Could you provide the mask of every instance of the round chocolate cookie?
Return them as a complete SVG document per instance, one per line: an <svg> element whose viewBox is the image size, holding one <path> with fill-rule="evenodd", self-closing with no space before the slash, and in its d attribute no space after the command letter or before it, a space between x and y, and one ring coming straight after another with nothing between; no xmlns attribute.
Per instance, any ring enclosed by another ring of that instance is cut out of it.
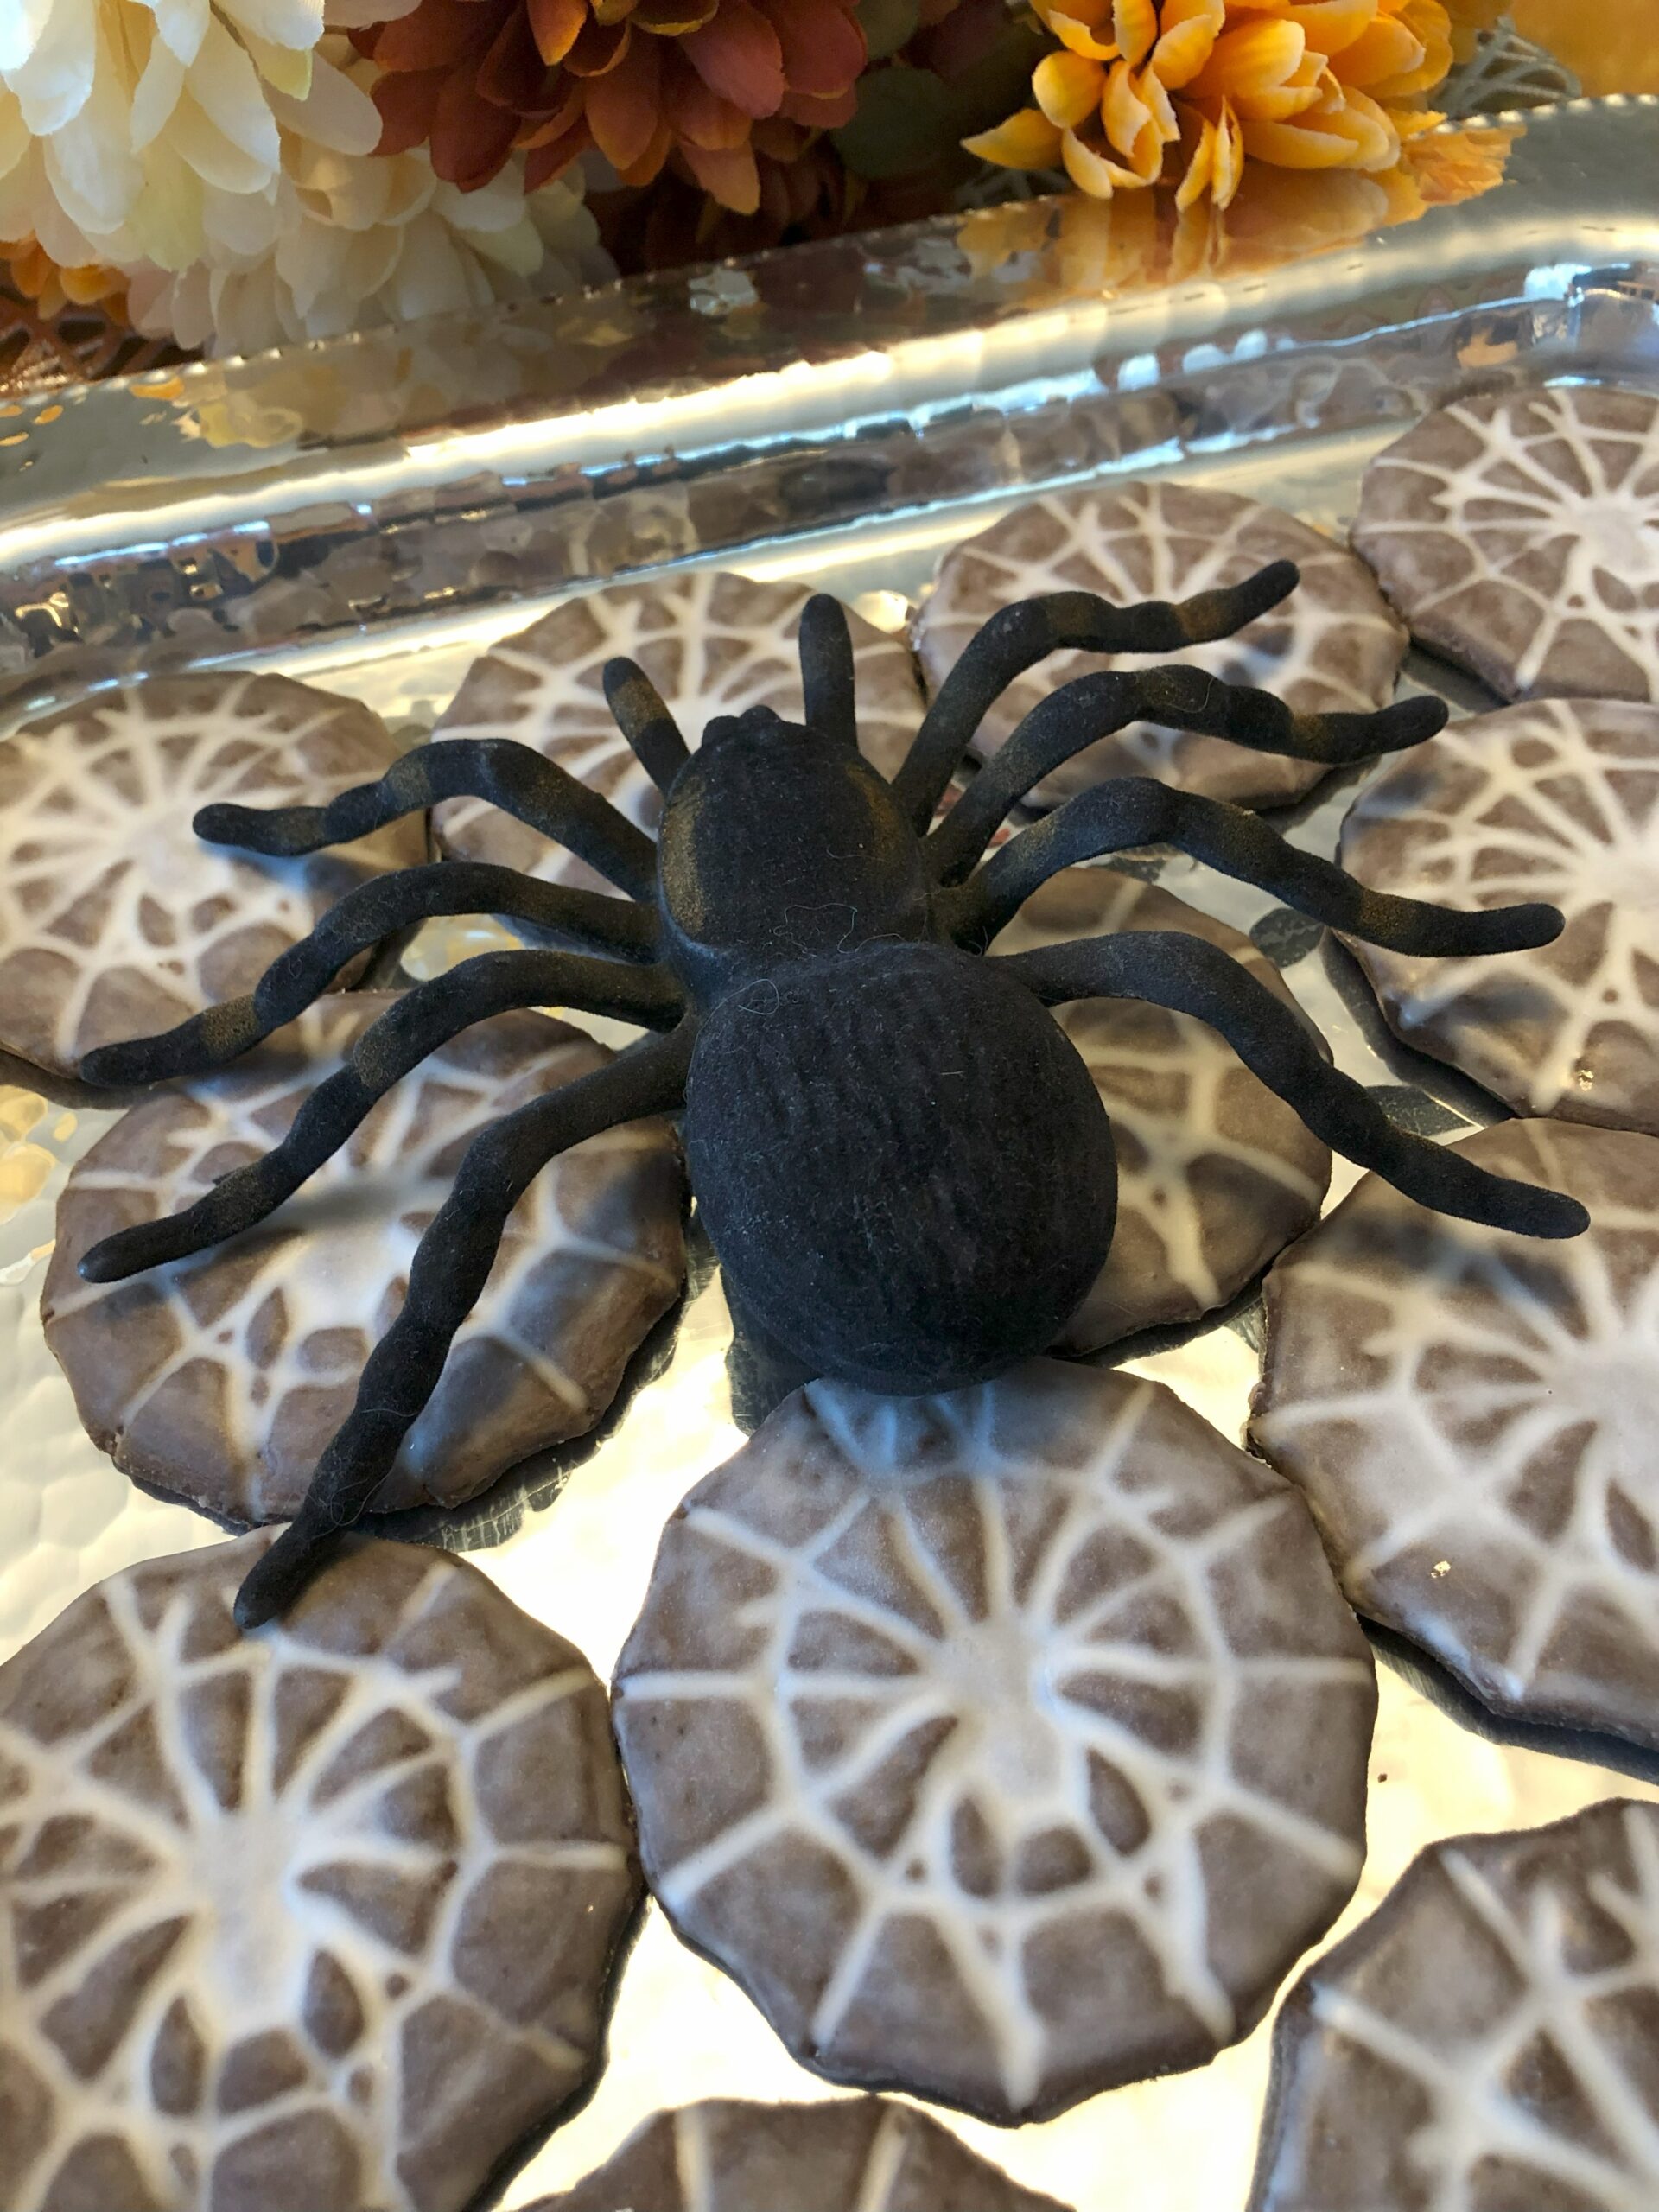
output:
<svg viewBox="0 0 1659 2212"><path fill-rule="evenodd" d="M1129 1001L1083 1001L1058 1009L1056 1017L1084 1060L1111 1119L1118 1166L1118 1209L1110 1255L1100 1276L1057 1341L1066 1351L1090 1351L1147 1326L1192 1321L1230 1300L1274 1255L1315 1221L1330 1178L1331 1154L1291 1109L1250 1074L1211 1027L1188 1016ZM996 940L995 951L1007 954L1082 937L1137 931L1181 931L1216 944L1288 1005L1296 1003L1271 962L1243 934L1158 888L1109 868L1077 867L1050 878Z"/></svg>
<svg viewBox="0 0 1659 2212"><path fill-rule="evenodd" d="M211 1003L250 992L270 961L308 932L340 895L370 877L426 858L425 822L412 817L349 845L284 861L238 854L201 843L190 827L197 808L225 800L257 807L325 804L343 790L381 776L397 756L390 734L367 707L277 676L219 673L156 678L51 714L0 741L0 1047L62 1076L93 1048L163 1030Z"/></svg>
<svg viewBox="0 0 1659 2212"><path fill-rule="evenodd" d="M1249 2212L1649 2212L1659 2201L1659 1805L1611 1799L1541 1829L1454 1838L1423 1851L1371 1917L1318 1961L1291 1992L1274 2026L1272 2082Z"/></svg>
<svg viewBox="0 0 1659 2212"><path fill-rule="evenodd" d="M1564 695L1659 702L1659 397L1614 386L1573 385L1471 397L1432 412L1375 458L1365 473L1352 539L1419 640L1474 671L1508 700Z"/></svg>
<svg viewBox="0 0 1659 2212"><path fill-rule="evenodd" d="M128 1112L75 1165L64 1192L41 1302L47 1342L67 1373L88 1433L124 1471L238 1522L292 1517L324 1447L350 1410L368 1353L401 1307L418 1236L447 1198L467 1141L518 1105L603 1065L612 1055L586 1034L531 1011L499 1015L461 1033L388 1093L354 1135L268 1223L226 1243L112 1286L82 1282L79 1259L101 1236L192 1204L213 1181L279 1141L307 1098L396 995L367 992L323 999L226 1072L171 1086ZM683 1272L682 1179L674 1140L664 1123L632 1123L586 1141L544 1167L512 1214L486 1289L461 1330L435 1394L410 1430L378 1503L384 1508L465 1500L531 1452L586 1432L610 1404L630 1356L678 1294Z"/></svg>
<svg viewBox="0 0 1659 2212"><path fill-rule="evenodd" d="M1268 1273L1267 1360L1251 1421L1254 1442L1306 1492L1346 1594L1357 1610L1420 1643L1492 1708L1530 1720L1597 1729L1659 1748L1659 1138L1544 1120L1507 1122L1469 1136L1458 1148L1488 1170L1567 1192L1587 1206L1592 1225L1581 1237L1548 1245L1430 1213L1372 1175Z"/></svg>
<svg viewBox="0 0 1659 2212"><path fill-rule="evenodd" d="M617 806L640 828L655 830L662 798L615 725L601 688L605 664L617 655L636 659L661 695L690 745L696 747L709 720L764 704L797 723L804 713L796 639L809 588L701 569L649 584L614 586L568 601L526 629L499 641L475 661L433 733L433 740L505 737L530 744ZM903 640L886 634L849 611L855 654L860 744L866 755L886 777L896 771L919 727L923 704L914 663ZM613 890L571 854L481 801L454 798L435 808L433 825L445 856L498 862L552 881Z"/></svg>
<svg viewBox="0 0 1659 2212"><path fill-rule="evenodd" d="M1273 561L1288 558L1300 565L1302 582L1285 602L1229 639L1166 655L1054 653L1014 683L986 716L975 746L982 757L1004 743L1023 716L1066 679L1095 669L1138 669L1177 659L1225 679L1272 690L1300 712L1370 711L1390 700L1407 640L1362 561L1294 517L1225 491L1154 480L1040 497L947 552L912 629L928 690L933 694L983 622L1002 605L1038 593L1085 588L1123 606L1151 597L1170 600L1238 583ZM1166 784L1246 805L1281 805L1310 789L1326 772L1320 764L1255 752L1229 741L1137 722L1089 747L1039 784L1031 798L1045 806L1114 775L1149 775Z"/></svg>
<svg viewBox="0 0 1659 2212"><path fill-rule="evenodd" d="M1540 701L1459 721L1390 764L1368 785L1348 815L1340 842L1342 863L1370 887L1466 909L1540 899L1560 907L1567 926L1554 944L1480 960L1429 960L1356 943L1351 947L1371 978L1390 1026L1403 1041L1461 1068L1521 1112L1659 1132L1659 709L1619 702Z"/></svg>
<svg viewBox="0 0 1659 2212"><path fill-rule="evenodd" d="M1341 1910L1358 1877L1375 1681L1364 1637L1338 1592L1301 1499L1155 1383L1043 1359L982 1387L931 1399L887 1399L817 1383L785 1402L736 1456L696 1486L666 1528L644 1607L619 1662L613 1709L651 1885L679 1934L741 1982L798 2061L835 2081L905 2090L1005 2123L1043 2118L1117 2084L1200 2065L1255 2024L1288 1967Z"/></svg>
<svg viewBox="0 0 1659 2212"><path fill-rule="evenodd" d="M531 2212L1067 2212L1056 2200L1021 2187L927 2115L906 2106L861 2096L825 2102L768 2104L735 2100L711 2100L652 2115L601 2166L567 2192L537 2201Z"/></svg>
<svg viewBox="0 0 1659 2212"><path fill-rule="evenodd" d="M575 1648L518 1610L477 1569L441 1552L350 1536L283 1619L245 1639L232 1622L232 1596L268 1538L264 1533L130 1569L89 1591L0 1669L0 1889L9 1930L0 1989L0 2196L8 2212L461 2212L499 2160L568 2101L598 2064L601 2003L615 1948L640 1890L602 1688Z"/></svg>

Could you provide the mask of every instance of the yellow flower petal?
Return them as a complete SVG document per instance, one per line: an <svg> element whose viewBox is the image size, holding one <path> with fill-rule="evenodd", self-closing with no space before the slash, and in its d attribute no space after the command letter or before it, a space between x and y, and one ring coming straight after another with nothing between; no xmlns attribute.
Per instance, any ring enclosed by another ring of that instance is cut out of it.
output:
<svg viewBox="0 0 1659 2212"><path fill-rule="evenodd" d="M1179 135L1179 129L1161 87L1156 87L1169 124L1166 130L1141 83L1126 62L1120 60L1111 68L1100 108L1109 143L1123 156L1139 181L1154 182L1162 168L1164 146Z"/></svg>
<svg viewBox="0 0 1659 2212"><path fill-rule="evenodd" d="M1055 10L1046 18L1050 27L1068 50L1084 58L1098 61L1108 61L1118 58L1118 49L1109 35L1109 22L1105 27L1107 35L1097 35L1096 28L1073 16Z"/></svg>
<svg viewBox="0 0 1659 2212"><path fill-rule="evenodd" d="M1046 57L1033 72L1032 88L1042 113L1053 125L1062 128L1075 128L1095 112L1099 106L1105 82L1105 73L1099 61L1090 60L1064 48Z"/></svg>
<svg viewBox="0 0 1659 2212"><path fill-rule="evenodd" d="M1202 124L1199 136L1177 189L1175 202L1178 211L1183 213L1196 203L1210 186L1213 176L1217 130L1215 124L1205 119Z"/></svg>
<svg viewBox="0 0 1659 2212"><path fill-rule="evenodd" d="M1302 30L1308 47L1328 56L1344 50L1365 33L1378 15L1378 0L1312 0L1310 4L1288 6L1283 10L1284 19L1295 24Z"/></svg>
<svg viewBox="0 0 1659 2212"><path fill-rule="evenodd" d="M1151 67L1165 87L1174 91L1185 86L1201 71L1209 59L1217 38L1225 26L1226 13L1225 0L1168 0L1162 16L1163 29L1152 54Z"/></svg>
<svg viewBox="0 0 1659 2212"><path fill-rule="evenodd" d="M1291 168L1351 168L1364 170L1389 168L1399 158L1399 139L1385 112L1363 93L1354 93L1342 108L1332 115L1306 115L1291 123L1247 120L1243 127L1245 150L1256 158Z"/></svg>
<svg viewBox="0 0 1659 2212"><path fill-rule="evenodd" d="M1074 131L1063 134L1062 159L1067 175L1077 188L1096 200L1109 200L1116 188L1141 189L1146 180L1086 145Z"/></svg>
<svg viewBox="0 0 1659 2212"><path fill-rule="evenodd" d="M1332 66L1344 84L1367 87L1416 70L1426 58L1426 47L1403 22L1381 16L1352 42L1334 57Z"/></svg>
<svg viewBox="0 0 1659 2212"><path fill-rule="evenodd" d="M1366 89L1376 98L1384 100L1407 98L1438 87L1447 73L1453 60L1453 39L1446 10L1438 0L1407 0L1397 10L1397 20L1423 46L1423 56L1415 67L1402 70L1396 76L1366 80Z"/></svg>
<svg viewBox="0 0 1659 2212"><path fill-rule="evenodd" d="M1300 28L1283 19L1247 21L1219 37L1204 69L1187 88L1197 96L1234 96L1278 86L1287 81L1305 59L1306 41Z"/></svg>
<svg viewBox="0 0 1659 2212"><path fill-rule="evenodd" d="M1115 40L1122 56L1131 64L1138 64L1151 48L1159 32L1158 12L1153 0L1114 0L1113 19Z"/></svg>
<svg viewBox="0 0 1659 2212"><path fill-rule="evenodd" d="M1242 126L1230 102L1223 99L1217 127L1217 138L1212 173L1212 197L1217 208L1226 209L1235 198L1244 175L1245 153Z"/></svg>
<svg viewBox="0 0 1659 2212"><path fill-rule="evenodd" d="M1016 112L994 129L963 141L967 151L995 164L1014 168L1042 168L1052 167L1061 156L1061 131L1038 109L1025 109Z"/></svg>

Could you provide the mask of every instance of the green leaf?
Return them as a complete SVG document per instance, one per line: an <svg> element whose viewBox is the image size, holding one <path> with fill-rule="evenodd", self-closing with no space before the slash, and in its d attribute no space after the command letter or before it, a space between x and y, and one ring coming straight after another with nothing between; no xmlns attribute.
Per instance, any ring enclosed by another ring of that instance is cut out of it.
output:
<svg viewBox="0 0 1659 2212"><path fill-rule="evenodd" d="M897 52L916 31L919 12L919 0L861 0L856 10L856 17L866 35L870 61L882 60Z"/></svg>
<svg viewBox="0 0 1659 2212"><path fill-rule="evenodd" d="M852 121L832 135L837 149L849 171L870 181L906 175L953 152L961 134L955 121L955 103L939 79L930 73L899 63L868 73L859 83L857 111Z"/></svg>

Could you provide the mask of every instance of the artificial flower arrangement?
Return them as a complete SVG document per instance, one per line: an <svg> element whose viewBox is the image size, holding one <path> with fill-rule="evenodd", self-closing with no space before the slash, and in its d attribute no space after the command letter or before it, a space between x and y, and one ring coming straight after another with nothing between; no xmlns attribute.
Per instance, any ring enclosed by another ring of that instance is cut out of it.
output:
<svg viewBox="0 0 1659 2212"><path fill-rule="evenodd" d="M1409 178L1415 142L1439 120L1433 95L1491 9L1482 0L7 0L0 9L0 242L17 292L48 313L56 302L98 303L183 346L228 353L582 286L622 269L664 266L940 211L998 171L1052 175L1100 201L1147 192L1176 211L1228 209L1252 170L1346 171L1391 181Z"/></svg>

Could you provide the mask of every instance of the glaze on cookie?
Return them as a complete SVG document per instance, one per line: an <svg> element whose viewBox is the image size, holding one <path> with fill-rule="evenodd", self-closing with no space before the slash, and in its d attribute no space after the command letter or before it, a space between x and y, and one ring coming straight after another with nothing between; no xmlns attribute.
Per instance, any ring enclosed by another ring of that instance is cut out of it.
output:
<svg viewBox="0 0 1659 2212"><path fill-rule="evenodd" d="M0 1882L9 1931L0 1967L0 2196L8 2212L462 2212L496 2164L564 2105L598 2064L601 1999L617 1942L640 1889L603 1689L577 1650L515 1607L474 1567L432 1550L352 1538L280 1624L243 1638L229 1611L238 1580L270 1539L259 1535L130 1569L91 1590L0 1669Z"/></svg>
<svg viewBox="0 0 1659 2212"><path fill-rule="evenodd" d="M1659 2201L1659 1805L1613 1799L1539 1830L1454 1838L1426 1849L1371 1916L1315 1963L1291 1993L1274 2027L1272 2082L1249 2212L1649 2212Z"/></svg>
<svg viewBox="0 0 1659 2212"><path fill-rule="evenodd" d="M1298 563L1302 581L1288 599L1227 639L1182 649L1179 662L1276 693L1299 712L1368 712L1390 700L1407 640L1362 561L1294 517L1220 489L1151 480L1043 496L947 552L912 629L929 694L937 690L976 631L1000 607L1039 592L1084 588L1122 605L1150 597L1172 600L1239 582L1274 560ZM1140 721L1090 747L1038 785L1033 802L1046 806L1114 775L1145 775L1202 794L1248 805L1282 804L1312 788L1325 771L1316 763L1252 751L1222 738L1173 731ZM975 749L983 756L1001 747L1026 714L1065 680L1095 668L1145 668L1156 656L1054 653L1011 685L984 721Z"/></svg>
<svg viewBox="0 0 1659 2212"><path fill-rule="evenodd" d="M533 746L646 830L655 830L661 796L620 734L606 702L601 674L608 659L625 655L643 666L690 745L696 747L709 720L762 704L798 722L804 709L796 639L809 588L702 569L644 585L617 585L569 601L524 630L498 642L476 660L433 732L434 739L505 737ZM921 720L923 699L908 647L848 611L854 646L860 745L881 773L890 776L904 756ZM445 856L497 862L541 878L594 889L613 888L565 849L478 799L443 801L433 812L437 842Z"/></svg>
<svg viewBox="0 0 1659 2212"><path fill-rule="evenodd" d="M1659 708L1612 701L1539 701L1459 721L1385 766L1360 795L1343 826L1341 863L1370 887L1467 909L1540 898L1560 908L1567 926L1551 945L1481 960L1428 960L1353 942L1391 1027L1405 1043L1457 1065L1520 1112L1659 1132Z"/></svg>
<svg viewBox="0 0 1659 2212"><path fill-rule="evenodd" d="M1457 1147L1490 1169L1537 1177L1582 1200L1592 1219L1585 1236L1544 1249L1497 1231L1435 1217L1371 1176L1271 1270L1267 1281L1268 1349L1250 1430L1256 1446L1305 1491L1350 1602L1424 1648L1494 1710L1532 1721L1596 1729L1659 1748L1659 1137L1544 1120L1507 1122L1470 1136Z"/></svg>
<svg viewBox="0 0 1659 2212"><path fill-rule="evenodd" d="M1417 638L1482 677L1506 700L1564 696L1659 702L1659 399L1647 393L1611 386L1568 385L1464 398L1428 415L1372 461L1365 474L1352 540Z"/></svg>
<svg viewBox="0 0 1659 2212"><path fill-rule="evenodd" d="M1330 1174L1331 1154L1294 1111L1246 1070L1213 1029L1193 1018L1140 1001L1074 1001L1056 1015L1085 1063L1110 1116L1119 1175L1116 1224L1108 1262L1056 1342L1064 1351L1090 1351L1147 1327L1190 1322L1228 1302L1279 1251L1317 1219ZM1096 934L1178 929L1215 944L1287 1004L1296 1003L1271 962L1241 933L1155 887L1109 868L1073 868L1048 880L995 942L999 954Z"/></svg>
<svg viewBox="0 0 1659 2212"><path fill-rule="evenodd" d="M929 2116L909 2107L867 2097L775 2105L716 2098L651 2116L604 2164L566 2192L537 2201L530 2212L1067 2212L1056 2200L1021 2187Z"/></svg>
<svg viewBox="0 0 1659 2212"><path fill-rule="evenodd" d="M276 806L327 799L387 770L397 752L380 719L363 705L276 676L219 673L155 678L120 691L97 693L0 740L0 1047L60 1076L72 1076L89 1050L168 1027L203 1007L249 991L270 960L308 933L335 899L371 876L424 859L424 820L414 816L352 843L292 861L257 857L202 843L191 831L193 812L211 802Z"/></svg>
<svg viewBox="0 0 1659 2212"><path fill-rule="evenodd" d="M397 995L365 992L325 997L231 1071L168 1087L124 1115L75 1166L59 1205L58 1234L41 1299L47 1342L67 1375L88 1432L125 1471L238 1522L292 1518L328 1440L349 1410L372 1344L401 1306L417 1238L445 1198L466 1142L504 1112L608 1064L613 1056L586 1034L533 1012L504 1014L463 1031L379 1103L355 1135L269 1223L224 1245L115 1286L83 1282L79 1256L109 1230L174 1211L283 1135L308 1097ZM465 1500L533 1452L585 1433L609 1406L631 1354L678 1294L683 1274L682 1174L667 1126L642 1121L591 1139L543 1171L514 1211L485 1293L461 1332L441 1385L406 1439L379 1502L384 1509Z"/></svg>
<svg viewBox="0 0 1659 2212"><path fill-rule="evenodd" d="M1155 1383L1039 1360L984 1387L933 1399L884 1399L817 1383L785 1402L741 1452L697 1485L670 1522L614 1684L615 1717L651 1885L681 1936L741 1981L798 2060L835 2081L899 2089L1005 2122L1039 2119L1118 2084L1200 2064L1255 2024L1288 1966L1342 1909L1358 1874L1375 1683L1364 1639L1337 1592L1301 1500Z"/></svg>

